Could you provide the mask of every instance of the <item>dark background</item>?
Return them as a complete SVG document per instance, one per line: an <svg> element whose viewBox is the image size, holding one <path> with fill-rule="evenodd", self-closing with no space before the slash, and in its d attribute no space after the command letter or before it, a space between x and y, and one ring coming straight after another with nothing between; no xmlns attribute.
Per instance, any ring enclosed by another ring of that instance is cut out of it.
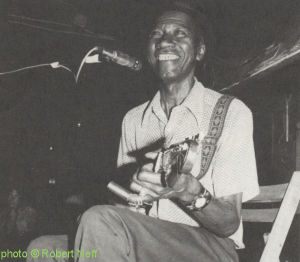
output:
<svg viewBox="0 0 300 262"><path fill-rule="evenodd" d="M20 191L25 200L41 211L43 224L38 234L64 232L65 207L64 200L73 194L84 196L85 207L98 203L106 203L108 199L106 185L115 175L115 166L122 118L129 109L149 98L156 90L155 79L144 60L144 47L150 22L160 8L162 1L109 0L52 0L18 0L8 1L2 0L0 4L0 73L28 66L58 61L76 73L82 58L89 49L97 45L123 50L143 60L144 66L142 72L132 72L125 68L106 63L85 65L76 84L73 74L64 69L54 69L49 66L26 70L12 74L0 75L0 157L1 205L6 205L8 193L14 188ZM299 1L295 0L238 0L209 0L200 4L212 22L212 27L215 34L215 55L211 64L213 70L197 75L209 86L219 90L241 79L245 62L263 54L264 49L274 43L283 43L291 35L299 37ZM296 124L299 119L299 61L293 61L258 77L242 82L236 87L226 91L244 101L252 110L254 118L254 136L260 185L288 182L296 164L295 146L296 134ZM289 133L286 129L287 114L289 119Z"/></svg>

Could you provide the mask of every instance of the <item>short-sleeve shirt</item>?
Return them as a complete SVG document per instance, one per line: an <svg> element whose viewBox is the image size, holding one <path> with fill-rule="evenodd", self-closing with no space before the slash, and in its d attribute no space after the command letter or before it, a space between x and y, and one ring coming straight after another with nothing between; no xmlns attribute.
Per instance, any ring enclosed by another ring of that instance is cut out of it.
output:
<svg viewBox="0 0 300 262"><path fill-rule="evenodd" d="M164 147L166 148L172 144L181 142L196 135L199 135L200 143L208 131L211 116L214 108L221 94L205 87L195 79L195 83L188 95L181 104L173 108L168 119L161 106L160 99L160 91L157 92L153 99L143 104L132 109L125 115L122 125L122 133L119 150L118 161L118 167L137 161L134 153L159 141L164 141ZM242 193L242 201L244 202L249 200L258 194L259 190L257 175L256 164L253 140L253 126L252 113L244 103L235 98L229 106L222 133L217 144L217 147L209 168L205 175L199 180L204 187L216 198ZM157 205L156 201L150 211L149 215L161 219L177 223L183 223L188 225L197 227L201 226L198 222L191 217L174 203L167 199L161 199ZM240 225L237 231L229 237L235 242L237 248L242 248L244 245L242 240L243 236L242 221L240 221ZM196 176L200 173L201 155L200 153L199 158L194 164L191 174Z"/></svg>

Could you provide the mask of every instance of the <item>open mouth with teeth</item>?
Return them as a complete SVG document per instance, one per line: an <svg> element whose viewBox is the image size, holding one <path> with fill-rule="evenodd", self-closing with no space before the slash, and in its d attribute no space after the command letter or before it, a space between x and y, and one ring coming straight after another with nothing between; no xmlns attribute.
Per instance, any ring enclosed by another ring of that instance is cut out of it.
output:
<svg viewBox="0 0 300 262"><path fill-rule="evenodd" d="M158 60L161 61L170 61L179 59L179 56L174 54L159 54L158 56Z"/></svg>

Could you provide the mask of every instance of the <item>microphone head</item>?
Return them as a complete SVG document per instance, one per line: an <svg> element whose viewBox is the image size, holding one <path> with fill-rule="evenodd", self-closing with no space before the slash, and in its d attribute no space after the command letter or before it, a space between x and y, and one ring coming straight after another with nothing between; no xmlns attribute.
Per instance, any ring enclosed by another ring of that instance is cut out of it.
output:
<svg viewBox="0 0 300 262"><path fill-rule="evenodd" d="M118 50L111 50L104 48L100 46L101 47L97 47L98 51L97 49L98 52L104 60L108 62L112 62L122 66L124 66L132 70L137 71L138 71L142 69L142 62L139 60L129 55Z"/></svg>

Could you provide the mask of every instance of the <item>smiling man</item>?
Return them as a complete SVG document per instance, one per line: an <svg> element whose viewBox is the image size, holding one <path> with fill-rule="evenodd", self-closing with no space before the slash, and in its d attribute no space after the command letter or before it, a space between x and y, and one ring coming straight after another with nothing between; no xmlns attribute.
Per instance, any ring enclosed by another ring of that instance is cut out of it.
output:
<svg viewBox="0 0 300 262"><path fill-rule="evenodd" d="M99 261L181 261L206 261L239 261L235 249L243 247L241 215L241 203L250 199L258 193L257 176L252 134L252 115L249 109L240 101L205 88L194 76L196 64L201 66L206 58L208 47L204 37L205 25L199 23L198 18L202 15L187 7L175 5L158 17L148 40L148 60L160 81L159 89L153 99L129 111L124 118L118 158L118 168L134 163L140 165L137 171L133 174L133 181L143 187L142 193L159 200L154 202L147 216L125 208L109 206L97 206L90 209L83 214L78 230L75 243L75 250L99 250ZM163 147L167 148L171 145L195 136L199 137L202 147L202 152L195 161L191 172L181 174L172 186L166 188L162 185L161 174L152 171L158 151L145 154L154 160L144 166L133 152L138 152L159 141L164 141ZM78 256L76 261L86 261L86 259ZM203 165L205 158L208 165Z"/></svg>

